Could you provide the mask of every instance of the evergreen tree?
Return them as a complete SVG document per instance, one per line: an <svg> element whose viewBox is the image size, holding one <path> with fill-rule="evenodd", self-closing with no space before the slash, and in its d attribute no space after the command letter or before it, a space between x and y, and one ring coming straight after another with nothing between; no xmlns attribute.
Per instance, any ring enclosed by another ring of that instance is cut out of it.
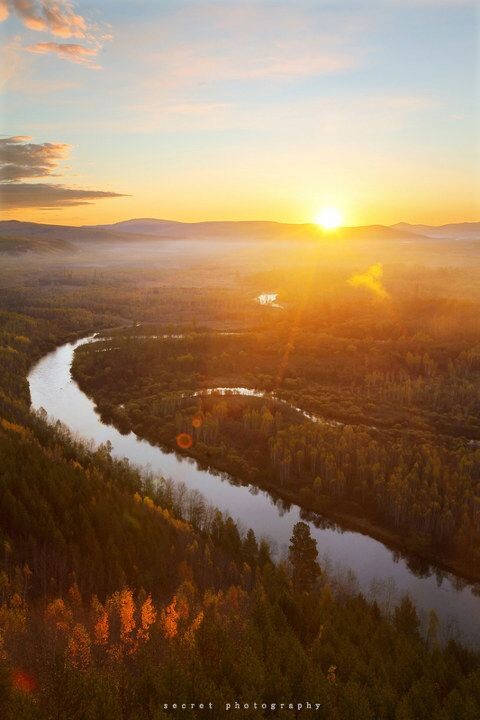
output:
<svg viewBox="0 0 480 720"><path fill-rule="evenodd" d="M309 526L304 522L301 521L295 524L292 535L289 548L289 557L293 570L292 576L294 589L300 592L310 592L313 588L321 572L317 559L318 554L316 542L311 536Z"/></svg>

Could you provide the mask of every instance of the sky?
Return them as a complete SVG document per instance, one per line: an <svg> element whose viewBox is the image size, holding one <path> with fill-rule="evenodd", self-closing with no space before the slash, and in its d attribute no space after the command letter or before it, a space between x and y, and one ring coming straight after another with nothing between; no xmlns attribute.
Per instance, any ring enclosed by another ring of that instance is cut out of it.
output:
<svg viewBox="0 0 480 720"><path fill-rule="evenodd" d="M436 224L480 220L479 113L479 4L462 0L282 1L218 0L210 3L154 0L123 1L0 0L0 203L2 218L77 225L115 222L136 217L156 217L186 221L255 219L297 223L312 222L325 206L338 208L346 225L405 222Z"/></svg>

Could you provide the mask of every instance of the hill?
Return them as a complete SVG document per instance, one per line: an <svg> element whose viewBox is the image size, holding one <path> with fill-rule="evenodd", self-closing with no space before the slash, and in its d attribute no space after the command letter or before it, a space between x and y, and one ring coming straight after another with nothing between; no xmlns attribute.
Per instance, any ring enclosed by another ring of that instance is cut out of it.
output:
<svg viewBox="0 0 480 720"><path fill-rule="evenodd" d="M439 226L434 226L419 224L412 224L401 222L392 226L392 228L405 232L422 235L426 237L438 239L469 240L480 239L480 222L452 223Z"/></svg>
<svg viewBox="0 0 480 720"><path fill-rule="evenodd" d="M158 219L133 219L113 224L89 226L69 226L16 221L0 221L0 237L20 238L40 240L46 238L76 243L89 241L110 242L136 238L144 240L158 239L241 240L259 241L266 240L293 240L300 239L311 240L323 236L353 239L376 240L399 240L411 237L412 231L401 228L376 225L340 228L333 232L326 232L314 224L288 224L269 221L225 221L188 223Z"/></svg>
<svg viewBox="0 0 480 720"><path fill-rule="evenodd" d="M65 240L59 239L52 239L47 236L38 238L18 237L13 237L0 235L0 255L18 256L27 253L44 253L55 254L75 251L75 247Z"/></svg>
<svg viewBox="0 0 480 720"><path fill-rule="evenodd" d="M412 233L401 228L393 228L381 225L377 225L339 228L335 233L327 233L315 224L292 224L269 221L210 221L189 223L159 219L147 218L122 221L114 224L94 226L90 229L97 231L102 230L119 234L139 235L173 239L190 239L251 240L255 241L270 240L310 240L326 235L344 238L372 240L379 239L403 239Z"/></svg>
<svg viewBox="0 0 480 720"><path fill-rule="evenodd" d="M107 230L83 227L26 222L14 220L0 221L0 238L5 238L29 240L39 243L49 240L68 242L74 243L92 241L116 241L125 239L123 235L117 235Z"/></svg>

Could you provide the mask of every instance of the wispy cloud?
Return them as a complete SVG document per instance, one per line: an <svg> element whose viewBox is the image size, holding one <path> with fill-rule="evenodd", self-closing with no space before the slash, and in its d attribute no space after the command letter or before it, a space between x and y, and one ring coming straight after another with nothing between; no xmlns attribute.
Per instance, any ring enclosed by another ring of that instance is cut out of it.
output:
<svg viewBox="0 0 480 720"><path fill-rule="evenodd" d="M233 83L239 83L286 82L345 72L362 64L364 57L359 39L365 25L346 17L340 26L332 20L332 13L324 12L319 8L308 11L305 4L276 3L246 2L242 3L200 3L178 4L178 8L164 16L161 26L155 29L155 38L150 28L141 26L144 39L140 61L145 67L156 68L149 76L150 84L160 88L183 88ZM134 58L139 51L138 47L132 49Z"/></svg>
<svg viewBox="0 0 480 720"><path fill-rule="evenodd" d="M0 65L2 69L0 76L0 89L3 89L11 84L12 80L17 76L21 74L19 71L21 67L23 59L23 55L21 45L21 39L18 35L10 38L7 42L0 44Z"/></svg>
<svg viewBox="0 0 480 720"><path fill-rule="evenodd" d="M100 69L100 66L94 62L94 58L98 55L98 48L91 48L78 44L71 43L41 42L27 47L26 50L32 53L45 55L52 54L75 63L85 65L92 69Z"/></svg>
<svg viewBox="0 0 480 720"><path fill-rule="evenodd" d="M0 183L0 207L4 210L11 210L25 208L56 208L78 206L91 204L96 200L110 198L126 197L122 194L108 191L86 190L66 187L62 185L42 183L18 183L4 184Z"/></svg>
<svg viewBox="0 0 480 720"><path fill-rule="evenodd" d="M48 32L59 37L66 38L74 37L79 38L86 38L88 31L87 22L83 16L74 11L72 4L66 0L41 0L37 2L33 0L10 0L10 6L27 28L36 31Z"/></svg>
<svg viewBox="0 0 480 720"><path fill-rule="evenodd" d="M248 80L253 81L257 80L286 81L300 78L337 73L355 67L357 60L354 55L347 52L322 50L318 48L313 52L292 44L270 48L259 49L253 57L243 53L243 48L230 48L224 52L218 50L214 52L205 50L200 47L188 47L169 49L155 54L152 60L159 70L155 77L155 84L159 87L180 87L186 84L204 82L211 84L222 81Z"/></svg>
<svg viewBox="0 0 480 720"><path fill-rule="evenodd" d="M406 100L400 95L366 95L362 97L339 101L333 97L326 96L320 99L283 100L275 103L258 101L249 103L241 98L227 101L203 101L199 99L169 100L168 95L148 93L146 88L142 88L143 96L140 101L126 105L132 116L128 132L149 132L153 130L184 131L202 131L211 132L229 130L255 130L269 133L272 129L272 118L275 118L275 126L282 129L282 133L303 133L317 143L326 144L352 142L361 130L364 140L371 136L378 142L379 133L394 133L413 122L424 113L437 107L436 100L425 96L416 99L413 95ZM355 116L355 125L351 122Z"/></svg>
<svg viewBox="0 0 480 720"><path fill-rule="evenodd" d="M106 198L122 197L120 193L98 190L90 190L68 187L62 184L19 182L26 179L52 177L57 175L56 171L59 165L69 154L70 146L63 143L32 143L30 136L14 136L0 139L0 206L5 210L34 207L66 207L89 204L95 200Z"/></svg>
<svg viewBox="0 0 480 720"><path fill-rule="evenodd" d="M383 266L381 263L377 263L372 265L363 273L354 274L347 282L353 287L359 288L365 288L371 291L379 298L387 298L389 295L382 282L383 272Z"/></svg>
<svg viewBox="0 0 480 720"><path fill-rule="evenodd" d="M73 38L80 39L82 43L41 42L27 46L25 50L32 53L44 55L52 54L62 59L86 66L93 69L99 69L99 65L93 62L93 58L97 55L106 40L111 40L110 36L97 25L87 22L86 18L75 10L73 3L68 0L0 0L0 22L6 20L11 11L21 22L25 28L37 32L47 33L56 37L66 39Z"/></svg>

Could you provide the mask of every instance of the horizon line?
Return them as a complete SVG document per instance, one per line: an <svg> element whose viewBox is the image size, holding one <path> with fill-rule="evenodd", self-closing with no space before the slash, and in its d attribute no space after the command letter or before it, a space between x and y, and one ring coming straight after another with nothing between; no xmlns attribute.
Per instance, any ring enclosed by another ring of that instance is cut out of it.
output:
<svg viewBox="0 0 480 720"><path fill-rule="evenodd" d="M24 220L20 220L16 218L6 219L0 219L0 223L5 223L9 222L30 224L37 225L45 225L76 228L105 228L131 222L157 222L184 225L215 224L227 223L236 224L246 224L257 223L287 226L306 227L310 226L315 228L322 229L318 223L314 222L285 222L277 220L267 219L245 219L241 220L229 219L205 220L186 221L151 217L135 217L111 222L91 224L76 225L53 221L47 222ZM334 229L325 231L330 233L345 230L360 228L377 227L394 228L400 225L417 226L421 226L435 228L440 228L451 225L472 225L479 224L480 220L451 221L437 225L423 222L403 221L404 220L390 224L380 223L382 222L356 225L341 225Z"/></svg>

